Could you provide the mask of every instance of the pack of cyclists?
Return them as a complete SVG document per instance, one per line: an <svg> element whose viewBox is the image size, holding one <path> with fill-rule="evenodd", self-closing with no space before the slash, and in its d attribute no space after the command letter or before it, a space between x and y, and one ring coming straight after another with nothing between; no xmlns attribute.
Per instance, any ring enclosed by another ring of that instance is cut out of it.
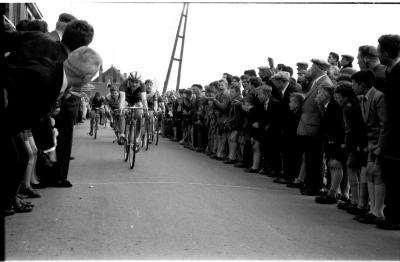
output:
<svg viewBox="0 0 400 262"><path fill-rule="evenodd" d="M119 87L108 83L109 93L103 98L98 91L90 100L91 116L90 130L89 135L93 136L93 128L96 116L99 114L102 123L107 116L110 120L111 125L114 129L118 145L124 145L126 140L125 131L127 107L139 107L133 111L136 120L135 133L135 140L137 145L141 145L141 135L145 129L148 133L153 132L155 127L160 127L161 120L165 110L165 106L161 97L153 88L153 84L152 80L148 79L143 82L140 74L136 71L132 71L127 78L121 83Z"/></svg>

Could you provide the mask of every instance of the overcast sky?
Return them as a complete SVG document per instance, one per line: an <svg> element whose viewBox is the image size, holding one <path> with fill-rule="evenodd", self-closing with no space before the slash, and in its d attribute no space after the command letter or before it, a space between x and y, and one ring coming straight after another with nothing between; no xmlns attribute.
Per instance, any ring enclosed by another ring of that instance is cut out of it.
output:
<svg viewBox="0 0 400 262"><path fill-rule="evenodd" d="M276 63L283 63L296 69L296 61L308 61L312 58L327 58L329 52L334 51L340 54L350 54L356 57L358 46L367 44L376 46L378 37L383 34L400 34L400 5L368 4L256 4L252 3L208 4L190 3L189 8L181 82L181 88L185 88L194 83L206 84L218 79L226 72L240 76L244 70L266 65L268 56L273 57ZM59 13L69 12L80 19L86 20L94 27L95 33L94 39L90 46L100 53L104 61L104 70L113 65L123 72L138 70L145 79L150 78L156 80L156 86L161 91L165 79L183 3L99 3L56 1L44 1L37 4L49 26L49 31L54 30ZM177 63L175 63L171 76L168 89L175 89L176 81ZM356 60L353 65L358 68Z"/></svg>

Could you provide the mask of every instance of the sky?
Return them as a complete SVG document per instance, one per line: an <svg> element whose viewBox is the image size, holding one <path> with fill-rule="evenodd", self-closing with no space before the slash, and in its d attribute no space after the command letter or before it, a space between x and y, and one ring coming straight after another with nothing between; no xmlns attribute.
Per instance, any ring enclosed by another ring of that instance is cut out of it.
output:
<svg viewBox="0 0 400 262"><path fill-rule="evenodd" d="M180 88L187 88L196 83L204 85L221 78L224 72L240 76L246 70L268 65L267 58L272 57L276 63L283 63L290 66L296 71L296 62L303 61L309 62L313 58L326 59L330 51L357 56L358 46L367 44L377 46L377 39L383 34L400 34L400 4L285 4L237 3L232 2L215 4L207 3L190 3L189 8L184 49ZM55 1L38 1L37 4L50 31L54 30L59 14L64 12L71 13L79 19L88 21L94 28L94 38L90 46L102 55L105 70L113 65L124 73L137 70L144 79L153 79L158 90L162 91L183 5L182 3L162 3ZM178 63L174 62L167 90L175 90ZM353 65L358 69L356 58Z"/></svg>

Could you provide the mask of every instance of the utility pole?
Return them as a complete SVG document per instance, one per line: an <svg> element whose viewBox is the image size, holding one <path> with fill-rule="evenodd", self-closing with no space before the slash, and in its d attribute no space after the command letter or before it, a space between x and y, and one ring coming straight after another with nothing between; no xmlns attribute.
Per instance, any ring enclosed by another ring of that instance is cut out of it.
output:
<svg viewBox="0 0 400 262"><path fill-rule="evenodd" d="M167 74L166 79L164 83L163 93L164 95L167 90L168 84L171 71L172 67L174 61L178 61L179 63L176 89L178 92L180 84L180 79L182 64L183 58L184 44L185 38L186 28L188 13L188 9L189 3L184 3L183 6L182 12L180 18L176 36L171 56ZM179 39L181 39L181 47L179 59L175 57L176 49L176 47ZM183 18L184 20L184 24L183 31L182 35L180 34Z"/></svg>

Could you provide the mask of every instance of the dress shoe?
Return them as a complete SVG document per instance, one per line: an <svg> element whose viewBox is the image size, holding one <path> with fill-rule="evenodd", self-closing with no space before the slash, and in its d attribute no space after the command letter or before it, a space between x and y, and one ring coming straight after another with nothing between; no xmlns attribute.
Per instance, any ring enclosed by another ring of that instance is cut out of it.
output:
<svg viewBox="0 0 400 262"><path fill-rule="evenodd" d="M400 223L392 223L388 221L385 219L380 219L376 221L376 224L377 228L388 230L400 230Z"/></svg>
<svg viewBox="0 0 400 262"><path fill-rule="evenodd" d="M291 182L286 185L286 186L290 188L302 188L304 187L304 183L300 182L296 183L297 182Z"/></svg>
<svg viewBox="0 0 400 262"><path fill-rule="evenodd" d="M30 212L34 209L33 208L32 206L22 205L24 204L20 204L18 205L14 205L13 208L14 212L17 213L25 213Z"/></svg>
<svg viewBox="0 0 400 262"><path fill-rule="evenodd" d="M58 181L52 185L55 187L72 187L72 184L67 180L61 180L63 181Z"/></svg>
<svg viewBox="0 0 400 262"><path fill-rule="evenodd" d="M368 209L360 209L356 206L351 206L349 207L348 207L346 211L350 214L357 215L357 216L359 215L363 215L367 213L368 213Z"/></svg>
<svg viewBox="0 0 400 262"><path fill-rule="evenodd" d="M13 208L7 208L3 210L3 215L6 216L10 216L15 214L15 212Z"/></svg>
<svg viewBox="0 0 400 262"><path fill-rule="evenodd" d="M337 198L335 197L333 197L329 195L320 195L322 196L318 196L315 198L315 202L321 204L333 204L337 203Z"/></svg>
<svg viewBox="0 0 400 262"><path fill-rule="evenodd" d="M250 173L258 173L259 170L258 169L254 169L251 167L252 168L247 168L246 167L245 172Z"/></svg>
<svg viewBox="0 0 400 262"><path fill-rule="evenodd" d="M273 180L274 183L284 184L287 184L291 182L291 181L287 179L284 177L280 177Z"/></svg>
<svg viewBox="0 0 400 262"><path fill-rule="evenodd" d="M21 187L19 191L20 194L24 195L28 198L39 198L41 197L39 193L35 190L37 189L22 187Z"/></svg>
<svg viewBox="0 0 400 262"><path fill-rule="evenodd" d="M270 171L266 173L266 177L267 176L271 178L278 178L279 176L279 174L278 173L273 171Z"/></svg>
<svg viewBox="0 0 400 262"><path fill-rule="evenodd" d="M315 189L309 188L303 188L301 189L300 190L302 195L312 196L316 196L319 195L319 191Z"/></svg>
<svg viewBox="0 0 400 262"><path fill-rule="evenodd" d="M358 218L358 222L366 224L375 224L378 219L380 219L380 218L371 213L369 213L365 215Z"/></svg>
<svg viewBox="0 0 400 262"><path fill-rule="evenodd" d="M233 166L237 168L245 168L246 167L244 163L240 162L237 163L233 165Z"/></svg>
<svg viewBox="0 0 400 262"><path fill-rule="evenodd" d="M35 189L42 189L47 187L47 185L42 182L41 182L37 184L31 183L31 187Z"/></svg>
<svg viewBox="0 0 400 262"><path fill-rule="evenodd" d="M223 163L228 164L233 164L237 162L237 160L228 159L223 162Z"/></svg>

